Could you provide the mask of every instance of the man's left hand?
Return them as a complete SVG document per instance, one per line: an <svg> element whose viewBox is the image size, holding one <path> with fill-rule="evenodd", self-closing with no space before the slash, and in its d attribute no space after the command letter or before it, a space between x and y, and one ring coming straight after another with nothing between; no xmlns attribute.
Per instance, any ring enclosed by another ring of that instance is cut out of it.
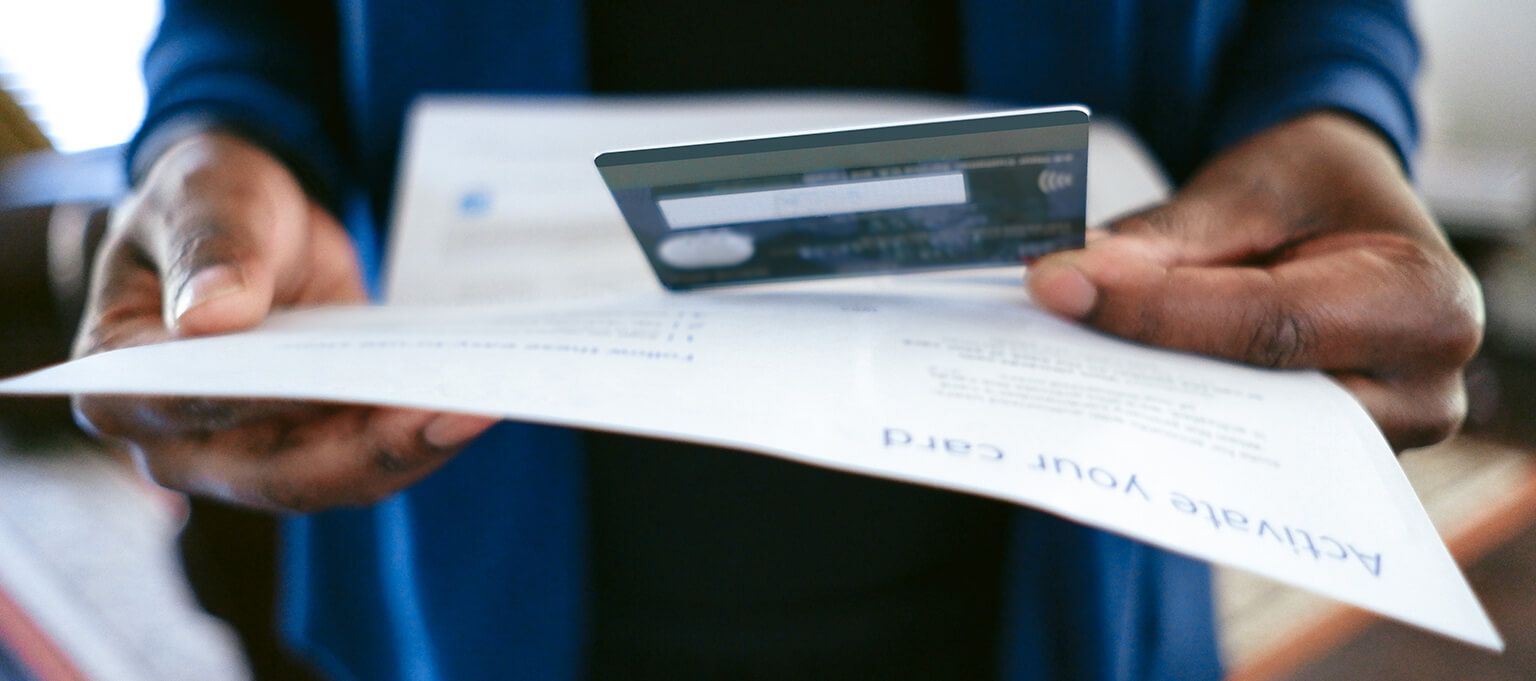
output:
<svg viewBox="0 0 1536 681"><path fill-rule="evenodd" d="M1462 370L1481 344L1484 310L1479 285L1413 191L1392 148L1374 130L1342 114L1316 113L1267 129L1214 158L1167 203L1114 222L1105 238L1091 239L1087 249L1048 255L1030 268L1026 281L1032 297L1044 308L1132 340L1277 368L1317 368L1329 373L1362 403L1397 450L1431 444L1454 434L1467 412Z"/></svg>

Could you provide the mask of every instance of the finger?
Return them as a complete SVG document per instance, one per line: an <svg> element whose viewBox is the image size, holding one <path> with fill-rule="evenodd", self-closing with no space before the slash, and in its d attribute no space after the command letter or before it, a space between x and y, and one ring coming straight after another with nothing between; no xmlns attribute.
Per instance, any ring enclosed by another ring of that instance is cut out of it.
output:
<svg viewBox="0 0 1536 681"><path fill-rule="evenodd" d="M251 485L262 503L301 512L338 505L364 505L376 502L436 470L475 437L495 423L493 418L396 409L371 409L360 416L362 438L334 437L336 430L316 434L314 440L297 439L293 447L270 466L261 467Z"/></svg>
<svg viewBox="0 0 1536 681"><path fill-rule="evenodd" d="M307 238L308 199L291 175L267 154L232 138L204 135L168 150L146 177L143 185L149 189L135 225L139 245L155 264L162 281L162 309L166 325L181 335L197 335L235 331L253 326L266 316L280 287L296 279Z"/></svg>
<svg viewBox="0 0 1536 681"><path fill-rule="evenodd" d="M81 356L119 348L167 341L171 336L161 315L160 280L151 262L137 250L137 246L119 233L103 247L96 262L81 327L76 339L74 355ZM316 409L312 404L271 400L220 400L200 398L155 398L101 395L75 396L72 406L77 423L86 431L104 437L127 439L204 432L218 428L227 428L261 418Z"/></svg>
<svg viewBox="0 0 1536 681"><path fill-rule="evenodd" d="M306 306L329 304L365 304L368 298L355 248L350 237L342 226L326 210L311 202L308 215L310 244L306 251L304 275L291 298L280 299L285 305Z"/></svg>
<svg viewBox="0 0 1536 681"><path fill-rule="evenodd" d="M184 144L164 154L139 191L118 205L108 239L93 265L91 286L75 347L76 356L169 340L174 336L235 330L259 322L275 302L302 304L362 301L366 298L354 249L340 225L304 194L284 168L255 148L227 139ZM152 441L181 436L207 437L208 432L275 417L314 418L333 407L294 402L78 395L73 403L76 420L85 430L107 437Z"/></svg>
<svg viewBox="0 0 1536 681"><path fill-rule="evenodd" d="M171 335L162 321L159 278L152 263L135 244L119 232L109 236L98 253L93 265L79 332L76 336L73 353L77 357L113 349L164 341Z"/></svg>
<svg viewBox="0 0 1536 681"><path fill-rule="evenodd" d="M1293 226L1285 229L1281 226L1298 219L1275 218L1273 213L1265 214L1263 210L1281 210L1259 205L1254 201L1245 202L1225 195L1198 194L1187 190L1174 200L1149 207L1119 218L1107 225L1102 238L1088 242L1092 245L1108 241L1139 240L1147 250L1153 250L1170 264L1208 264L1242 262L1272 251L1283 243L1295 240L1309 233L1305 227ZM1285 214L1295 213L1287 208Z"/></svg>
<svg viewBox="0 0 1536 681"><path fill-rule="evenodd" d="M185 482L194 489L258 507L304 512L340 505L372 504L436 470L472 439L495 423L495 419L403 409L347 407L324 419L285 426L275 430L247 433L239 442L231 441L233 433L217 435L218 445L244 448L245 455L234 459L190 461Z"/></svg>
<svg viewBox="0 0 1536 681"><path fill-rule="evenodd" d="M1414 244L1392 236L1265 266L1181 265L1162 242L1135 236L1116 236L1086 250L1044 259L1028 272L1030 292L1041 306L1131 340L1271 367L1385 371L1437 366L1464 361L1475 348L1477 321L1433 284L1443 280L1434 261Z"/></svg>
<svg viewBox="0 0 1536 681"><path fill-rule="evenodd" d="M1221 233L1211 229L1207 202L1199 199L1188 199L1161 204L1119 219L1087 240L1085 249L1060 252L1043 257L1026 270L1027 284L1034 300L1046 309L1074 319L1085 319L1098 305L1100 291L1091 271L1105 260L1110 267L1131 266L1143 270L1166 270L1178 264L1210 264L1242 261L1252 248L1247 239L1231 236L1243 230L1234 229ZM1085 251L1092 254L1090 262L1083 262ZM1139 272L1144 279L1149 272Z"/></svg>
<svg viewBox="0 0 1536 681"><path fill-rule="evenodd" d="M1413 380L1383 380L1357 374L1334 375L1335 379L1353 394L1381 429L1395 451L1431 445L1443 441L1458 431L1467 414L1467 396L1461 372L1445 372L1432 377Z"/></svg>
<svg viewBox="0 0 1536 681"><path fill-rule="evenodd" d="M71 401L76 423L86 432L98 437L126 440L158 440L174 437L206 439L216 431L240 428L252 423L269 419L312 420L338 410L337 405L293 400L267 399L232 399L197 397L152 397L136 395L75 395Z"/></svg>

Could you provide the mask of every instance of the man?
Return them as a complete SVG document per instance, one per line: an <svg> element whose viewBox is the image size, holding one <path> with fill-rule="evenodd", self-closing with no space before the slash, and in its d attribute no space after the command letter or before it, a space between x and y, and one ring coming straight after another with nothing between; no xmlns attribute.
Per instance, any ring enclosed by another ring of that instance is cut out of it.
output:
<svg viewBox="0 0 1536 681"><path fill-rule="evenodd" d="M398 0L168 1L161 33L146 59L151 109L130 153L136 191L122 206L98 264L78 352L250 328L275 307L362 301L378 254L405 105L420 92L567 92L843 87L943 92L1027 103L1082 102L1132 123L1181 185L1171 202L1113 224L1113 235L1030 268L1027 291L1044 308L1138 341L1271 366L1324 368L1355 395L1400 449L1446 438L1465 412L1460 372L1481 338L1479 289L1414 195L1404 173L1416 132L1409 91L1418 52L1400 1L1174 2L1005 0L777 3L764 7L681 0L654 2L407 3ZM83 422L130 445L151 477L174 488L268 508L317 513L288 521L288 634L339 679L822 678L1196 679L1218 675L1204 566L1020 508L713 450L404 410L330 405L89 398L77 403Z"/></svg>

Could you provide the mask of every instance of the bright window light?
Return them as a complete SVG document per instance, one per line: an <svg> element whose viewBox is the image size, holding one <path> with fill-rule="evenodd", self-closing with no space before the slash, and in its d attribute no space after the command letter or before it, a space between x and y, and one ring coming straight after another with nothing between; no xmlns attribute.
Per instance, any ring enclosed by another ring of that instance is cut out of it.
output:
<svg viewBox="0 0 1536 681"><path fill-rule="evenodd" d="M159 20L159 0L0 0L0 84L25 108L59 150L69 152L120 144L130 137L142 118L146 98L140 67L143 52Z"/></svg>

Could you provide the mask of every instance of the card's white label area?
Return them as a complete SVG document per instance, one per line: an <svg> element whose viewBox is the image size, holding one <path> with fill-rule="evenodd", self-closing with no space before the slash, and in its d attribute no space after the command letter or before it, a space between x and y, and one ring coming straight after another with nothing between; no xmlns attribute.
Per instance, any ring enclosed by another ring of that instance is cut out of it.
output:
<svg viewBox="0 0 1536 681"><path fill-rule="evenodd" d="M923 207L966 203L968 197L963 173L940 174L881 180L867 180L836 184L676 198L658 201L658 206L672 229L683 229L902 208Z"/></svg>

